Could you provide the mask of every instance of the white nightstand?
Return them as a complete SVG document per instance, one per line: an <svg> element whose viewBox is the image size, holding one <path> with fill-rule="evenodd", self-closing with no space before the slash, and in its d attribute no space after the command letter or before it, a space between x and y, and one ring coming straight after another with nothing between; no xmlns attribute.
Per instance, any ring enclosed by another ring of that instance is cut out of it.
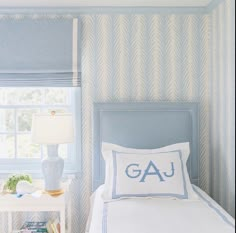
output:
<svg viewBox="0 0 236 233"><path fill-rule="evenodd" d="M23 197L19 198L13 195L9 194L4 195L0 195L0 212L8 212L8 233L12 233L12 212L28 212L26 211L34 212L47 212L52 211L59 212L60 216L61 233L66 233L66 205L68 208L68 232L71 232L71 215L70 217L71 211L71 201L68 193L70 182L68 182L62 186L65 191L65 193L57 197L53 197L47 194L43 194L39 197L34 197L31 195L24 195Z"/></svg>

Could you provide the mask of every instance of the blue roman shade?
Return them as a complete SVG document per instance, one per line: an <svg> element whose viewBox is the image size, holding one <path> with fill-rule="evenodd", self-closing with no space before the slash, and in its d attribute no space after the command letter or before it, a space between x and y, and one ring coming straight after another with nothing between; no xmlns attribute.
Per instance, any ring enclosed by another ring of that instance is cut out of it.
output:
<svg viewBox="0 0 236 233"><path fill-rule="evenodd" d="M24 19L10 19L0 20L0 87L29 86L44 86L65 87L80 86L80 65L78 57L79 53L78 38L78 19L45 19L32 19L26 18Z"/></svg>

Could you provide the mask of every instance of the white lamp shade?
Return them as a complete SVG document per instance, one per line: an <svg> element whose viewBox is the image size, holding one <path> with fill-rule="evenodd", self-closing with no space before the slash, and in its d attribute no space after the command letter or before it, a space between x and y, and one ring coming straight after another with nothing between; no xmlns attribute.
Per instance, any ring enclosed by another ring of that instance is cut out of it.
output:
<svg viewBox="0 0 236 233"><path fill-rule="evenodd" d="M49 144L47 145L58 144L69 143L73 142L74 138L73 122L72 115L73 114L60 114L56 113L55 115L49 114L36 114L33 116L32 125L32 140L34 143L43 144Z"/></svg>

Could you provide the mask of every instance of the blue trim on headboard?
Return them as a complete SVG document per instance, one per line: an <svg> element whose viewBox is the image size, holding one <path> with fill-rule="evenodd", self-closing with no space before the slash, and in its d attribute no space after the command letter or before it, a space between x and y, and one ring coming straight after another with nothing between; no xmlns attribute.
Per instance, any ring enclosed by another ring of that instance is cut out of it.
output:
<svg viewBox="0 0 236 233"><path fill-rule="evenodd" d="M94 103L94 144L93 167L93 191L100 185L104 183L105 173L105 165L101 153L101 145L102 141L108 142L131 148L148 149L153 149L176 143L190 141L191 152L188 164L188 168L192 184L193 183L198 185L199 181L199 103L175 103L171 102L163 103L154 103L147 102L143 103Z"/></svg>

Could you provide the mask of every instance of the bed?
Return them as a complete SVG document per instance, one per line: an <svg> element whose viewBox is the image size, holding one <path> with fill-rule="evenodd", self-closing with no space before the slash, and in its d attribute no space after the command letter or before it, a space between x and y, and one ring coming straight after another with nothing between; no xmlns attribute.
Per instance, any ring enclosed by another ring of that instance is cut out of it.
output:
<svg viewBox="0 0 236 233"><path fill-rule="evenodd" d="M235 223L233 218L228 214L199 187L199 103L124 103L94 104L94 145L93 168L93 194L91 198L91 207L86 229L86 233L152 233L156 232L165 233L235 233ZM104 142L107 142L108 147L114 148L104 160ZM143 164L147 164L149 160L148 168L141 170L137 169ZM156 190L152 182L160 181ZM124 161L128 161L130 165L124 168ZM135 158L138 163L130 163ZM157 168L154 164L161 164L162 166ZM124 179L119 175L124 173ZM187 167L183 167L187 160ZM126 148L136 148L127 150ZM175 179L172 183L171 179Z"/></svg>

